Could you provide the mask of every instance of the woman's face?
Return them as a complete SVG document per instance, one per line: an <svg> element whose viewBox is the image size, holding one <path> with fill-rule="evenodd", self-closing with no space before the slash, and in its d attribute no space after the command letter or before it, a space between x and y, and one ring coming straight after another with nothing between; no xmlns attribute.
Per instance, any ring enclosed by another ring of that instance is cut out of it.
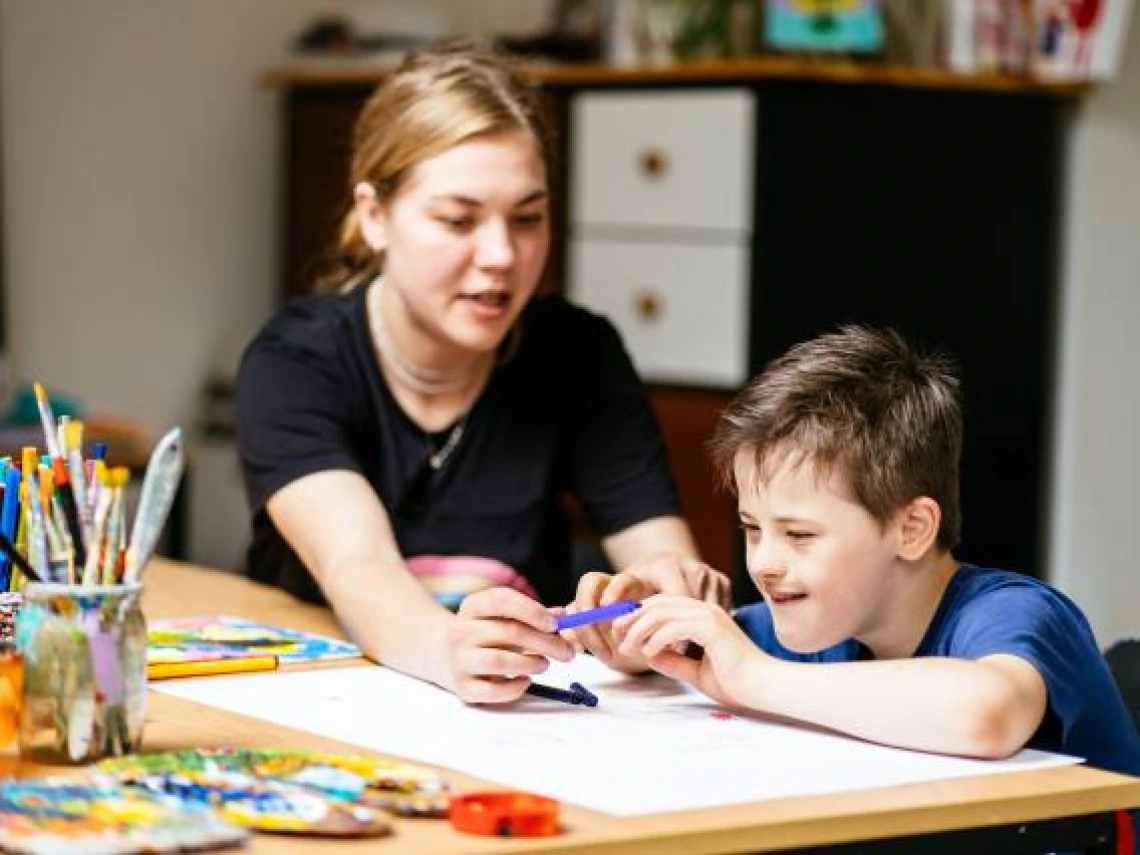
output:
<svg viewBox="0 0 1140 855"><path fill-rule="evenodd" d="M520 130L477 135L416 166L392 199L378 203L367 184L357 188L357 208L364 234L374 249L385 251L385 286L401 297L388 303L393 319L411 326L404 333L429 338L432 343L480 353L490 352L499 345L534 292L545 263L549 245L547 172L532 134Z"/></svg>

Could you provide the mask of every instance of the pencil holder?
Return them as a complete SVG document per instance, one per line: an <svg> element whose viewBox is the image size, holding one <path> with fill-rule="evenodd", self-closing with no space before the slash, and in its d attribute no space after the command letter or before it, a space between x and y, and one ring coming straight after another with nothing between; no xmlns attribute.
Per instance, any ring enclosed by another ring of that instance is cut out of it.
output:
<svg viewBox="0 0 1140 855"><path fill-rule="evenodd" d="M23 600L23 595L20 591L0 593L0 645L8 643L15 643L16 637L16 621L18 612Z"/></svg>
<svg viewBox="0 0 1140 855"><path fill-rule="evenodd" d="M145 714L146 692L146 625L140 606L141 584L86 586L55 584L28 584L17 622L18 645L25 659L24 701L20 716L19 743L21 756L36 762L77 764L133 752L140 746Z"/></svg>

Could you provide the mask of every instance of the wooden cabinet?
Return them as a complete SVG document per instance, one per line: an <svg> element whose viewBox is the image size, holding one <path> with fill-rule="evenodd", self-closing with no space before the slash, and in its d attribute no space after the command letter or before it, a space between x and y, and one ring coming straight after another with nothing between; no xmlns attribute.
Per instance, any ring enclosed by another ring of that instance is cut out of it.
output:
<svg viewBox="0 0 1140 855"><path fill-rule="evenodd" d="M1074 89L980 79L975 87L947 75L813 74L757 62L740 71L631 73L554 73L546 82L556 134L554 237L546 284L606 313L618 326L652 389L687 512L705 556L721 568L740 563L732 501L714 493L704 445L730 392L793 343L846 322L889 324L912 338L956 354L964 376L966 432L963 466L963 558L1038 574L1042 572L1054 364L1057 261L1064 141ZM348 198L347 151L352 119L377 80L353 76L342 81L277 75L284 87L286 140L285 295L303 291L314 259L331 243Z"/></svg>

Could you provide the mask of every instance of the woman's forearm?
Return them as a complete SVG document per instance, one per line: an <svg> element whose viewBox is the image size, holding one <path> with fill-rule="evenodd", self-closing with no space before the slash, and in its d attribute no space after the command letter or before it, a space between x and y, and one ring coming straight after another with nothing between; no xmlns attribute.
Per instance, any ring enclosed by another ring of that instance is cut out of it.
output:
<svg viewBox="0 0 1140 855"><path fill-rule="evenodd" d="M343 562L319 575L318 582L346 632L368 657L396 670L448 688L450 670L447 666L447 625L456 618L436 602L422 584L408 573L402 564L377 569L377 559L362 557Z"/></svg>

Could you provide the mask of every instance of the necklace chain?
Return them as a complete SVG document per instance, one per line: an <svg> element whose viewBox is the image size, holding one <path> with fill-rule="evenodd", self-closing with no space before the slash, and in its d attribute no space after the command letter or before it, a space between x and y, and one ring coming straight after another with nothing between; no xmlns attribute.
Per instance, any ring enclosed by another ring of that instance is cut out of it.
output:
<svg viewBox="0 0 1140 855"><path fill-rule="evenodd" d="M444 444L439 450L429 455L428 462L433 471L438 471L444 466L455 451L463 435L465 428L466 416L458 421L450 431Z"/></svg>
<svg viewBox="0 0 1140 855"><path fill-rule="evenodd" d="M473 371L460 372L431 369L416 365L399 351L390 337L383 318L381 295L384 281L381 275L375 281L375 289L374 336L377 349L387 361L390 368L403 384L416 392L429 396L436 396L458 392L470 385Z"/></svg>

